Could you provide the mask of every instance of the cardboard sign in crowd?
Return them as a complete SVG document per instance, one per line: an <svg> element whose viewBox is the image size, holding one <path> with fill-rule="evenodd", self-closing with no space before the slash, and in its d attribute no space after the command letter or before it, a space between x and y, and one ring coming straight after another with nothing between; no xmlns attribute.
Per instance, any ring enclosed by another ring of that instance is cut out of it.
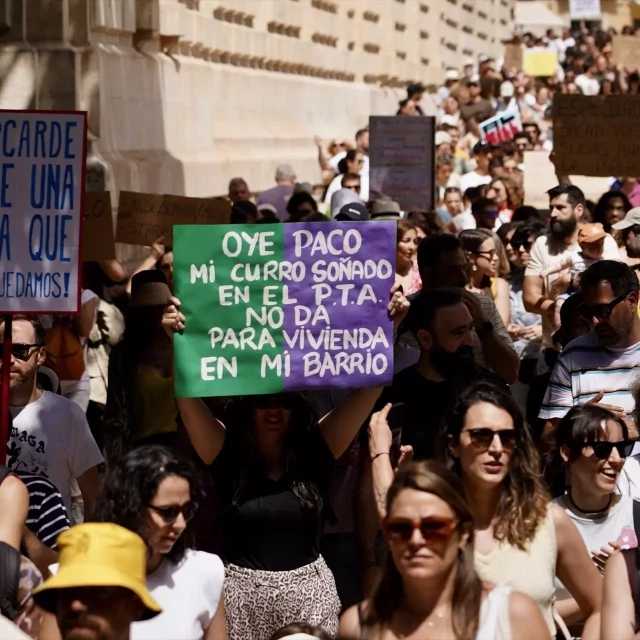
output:
<svg viewBox="0 0 640 640"><path fill-rule="evenodd" d="M387 310L395 274L396 222L356 223L337 222L276 225L180 225L174 228L174 286L187 322L184 332L175 336L175 387L177 397L199 397L273 393L298 389L345 387L357 388L388 384L393 376L393 325Z"/></svg>
<svg viewBox="0 0 640 640"><path fill-rule="evenodd" d="M369 118L370 142L369 156L370 160L370 194L384 195L399 203L404 211L427 211L433 209L435 194L435 143L435 118L426 116L420 117L392 116L377 116Z"/></svg>
<svg viewBox="0 0 640 640"><path fill-rule="evenodd" d="M640 176L640 95L586 96L561 94L555 93L553 104L553 136L556 165L560 173L565 175L606 176Z"/></svg>
<svg viewBox="0 0 640 640"><path fill-rule="evenodd" d="M196 198L172 195L153 194L121 191L118 210L118 220L116 236L116 242L148 246L163 236L165 245L172 246L173 225L186 224L223 224L229 222L231 207L229 201L223 198Z"/></svg>
<svg viewBox="0 0 640 640"><path fill-rule="evenodd" d="M1 111L0 116L0 155L2 159L0 170L0 313L28 313L70 314L79 311L80 279L80 241L83 212L84 176L86 157L86 114L79 112L49 112Z"/></svg>

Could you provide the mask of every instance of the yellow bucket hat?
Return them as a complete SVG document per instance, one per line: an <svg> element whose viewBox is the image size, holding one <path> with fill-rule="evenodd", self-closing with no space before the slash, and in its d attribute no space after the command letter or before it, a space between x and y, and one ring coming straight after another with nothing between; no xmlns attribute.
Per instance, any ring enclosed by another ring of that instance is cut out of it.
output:
<svg viewBox="0 0 640 640"><path fill-rule="evenodd" d="M120 526L110 523L92 523L76 525L58 536L59 562L59 569L57 574L51 577L33 591L34 600L43 610L56 613L57 589L81 587L120 587L128 589L136 594L147 609L141 620L147 620L159 614L162 610L149 593L146 586L146 560L147 550L144 542L138 535Z"/></svg>

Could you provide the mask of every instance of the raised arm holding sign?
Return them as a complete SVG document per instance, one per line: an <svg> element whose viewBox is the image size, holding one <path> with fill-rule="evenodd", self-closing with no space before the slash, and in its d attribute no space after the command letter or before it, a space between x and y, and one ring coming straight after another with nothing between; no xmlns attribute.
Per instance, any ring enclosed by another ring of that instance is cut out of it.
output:
<svg viewBox="0 0 640 640"><path fill-rule="evenodd" d="M0 111L0 155L2 162L0 169L0 314L8 314L4 325L2 381L0 415L0 464L5 462L8 431L9 379L11 367L12 313L76 314L80 307L81 230L82 226L86 153L86 112L52 112Z"/></svg>

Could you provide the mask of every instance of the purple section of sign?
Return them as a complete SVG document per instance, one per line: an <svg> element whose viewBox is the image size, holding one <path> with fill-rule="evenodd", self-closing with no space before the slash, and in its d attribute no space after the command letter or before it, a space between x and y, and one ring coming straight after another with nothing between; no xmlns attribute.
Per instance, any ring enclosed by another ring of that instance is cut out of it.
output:
<svg viewBox="0 0 640 640"><path fill-rule="evenodd" d="M294 389L342 387L359 388L390 383L393 373L393 325L388 316L387 307L395 275L396 222L370 222L357 223L340 222L291 224L284 227L284 260L292 264L290 279L284 276L282 283L285 287L283 341L285 369L284 389Z"/></svg>

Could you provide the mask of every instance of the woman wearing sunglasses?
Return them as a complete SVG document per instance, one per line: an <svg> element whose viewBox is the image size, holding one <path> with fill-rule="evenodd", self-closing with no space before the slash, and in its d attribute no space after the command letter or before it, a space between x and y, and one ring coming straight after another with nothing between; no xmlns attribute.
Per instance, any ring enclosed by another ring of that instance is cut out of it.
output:
<svg viewBox="0 0 640 640"><path fill-rule="evenodd" d="M625 461L634 448L635 442L630 440L625 422L597 404L587 405L572 408L558 424L555 434L555 445L550 466L563 482L568 471L570 487L552 502L561 507L575 524L594 563L601 573L609 556L618 548L626 546L638 546L634 527L634 502L632 498L615 492L617 482ZM579 607L563 586L557 584L557 609L567 624L578 623L582 617Z"/></svg>
<svg viewBox="0 0 640 640"><path fill-rule="evenodd" d="M192 539L189 524L197 510L198 485L194 465L161 445L149 445L135 449L118 459L107 476L96 514L99 521L115 523L139 534L147 544L148 551L147 570L147 586L153 597L162 607L162 613L151 620L133 624L131 628L131 640L157 640L163 638L179 640L227 640L223 596L224 567L219 556L191 549Z"/></svg>
<svg viewBox="0 0 640 640"><path fill-rule="evenodd" d="M474 533L473 520L460 479L437 462L421 462L407 465L396 474L386 497L386 515L381 528L390 550L382 578L372 598L348 610L341 619L340 632L351 638L384 639L399 638L421 640L452 638L459 640L500 640L523 638L530 640L548 640L548 632L542 616L531 599L502 585L485 583L477 576L474 566ZM377 430L376 439L379 445L385 437L390 446L391 436L386 420L387 408L372 417L372 429ZM392 473L387 457L388 472Z"/></svg>
<svg viewBox="0 0 640 640"><path fill-rule="evenodd" d="M539 467L539 457L521 413L509 392L488 383L480 382L466 389L447 418L441 442L442 455L448 467L461 477L473 516L475 531L475 565L478 575L484 580L508 585L513 589L531 596L538 606L546 622L549 637L556 637L553 607L556 574L566 586L587 620L583 635L585 639L598 637L602 582L576 527L563 509L550 504ZM371 429L370 439L375 495L383 497L393 475L385 442L371 442ZM378 455L386 450L388 455Z"/></svg>
<svg viewBox="0 0 640 640"><path fill-rule="evenodd" d="M194 448L204 462L211 465L221 512L222 555L226 565L225 596L228 635L231 640L264 640L277 630L288 624L301 621L322 627L333 635L337 630L340 605L333 576L320 553L320 535L325 513L323 496L327 493L333 462L347 450L381 394L382 387L352 390L341 403L318 422L302 395L293 393L236 398L228 406L222 421L215 417L200 398L178 398L180 413ZM163 324L170 334L184 328L185 318L178 308L179 301L173 298L164 315ZM394 286L388 309L397 326L406 314L409 305L402 293Z"/></svg>
<svg viewBox="0 0 640 640"><path fill-rule="evenodd" d="M468 280L467 289L475 293L485 295L494 301L506 327L509 325L510 315L509 287L505 279L498 276L500 257L494 234L486 229L467 229L460 233L459 238L467 260L467 276Z"/></svg>

